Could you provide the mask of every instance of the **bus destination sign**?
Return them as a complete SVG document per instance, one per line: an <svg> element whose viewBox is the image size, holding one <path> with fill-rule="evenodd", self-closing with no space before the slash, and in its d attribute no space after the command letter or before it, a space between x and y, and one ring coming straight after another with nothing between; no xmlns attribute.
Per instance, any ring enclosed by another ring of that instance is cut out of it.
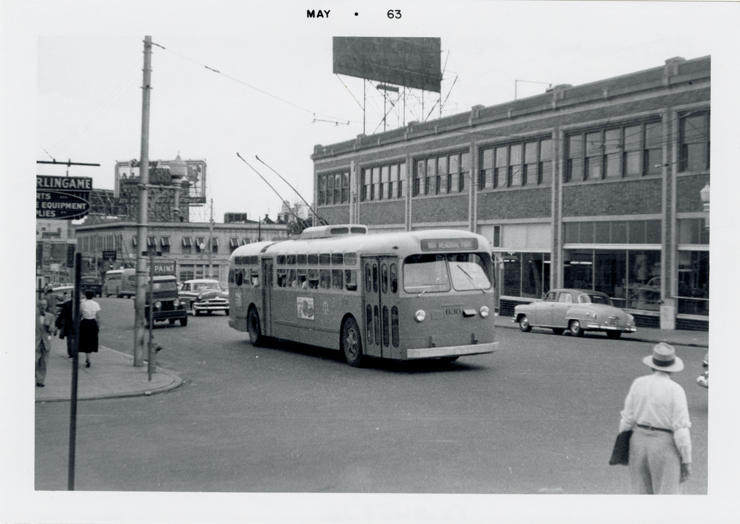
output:
<svg viewBox="0 0 740 524"><path fill-rule="evenodd" d="M474 238L452 238L448 239L421 239L421 251L461 251L478 250L478 241Z"/></svg>

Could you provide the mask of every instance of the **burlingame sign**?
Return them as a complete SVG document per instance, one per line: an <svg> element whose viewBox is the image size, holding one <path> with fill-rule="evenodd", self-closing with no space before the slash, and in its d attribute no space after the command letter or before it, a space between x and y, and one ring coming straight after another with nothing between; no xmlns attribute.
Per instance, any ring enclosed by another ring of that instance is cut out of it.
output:
<svg viewBox="0 0 740 524"><path fill-rule="evenodd" d="M60 219L73 220L85 217L90 211L89 195L92 188L92 178L86 177L66 177L37 175L37 218L44 219Z"/></svg>

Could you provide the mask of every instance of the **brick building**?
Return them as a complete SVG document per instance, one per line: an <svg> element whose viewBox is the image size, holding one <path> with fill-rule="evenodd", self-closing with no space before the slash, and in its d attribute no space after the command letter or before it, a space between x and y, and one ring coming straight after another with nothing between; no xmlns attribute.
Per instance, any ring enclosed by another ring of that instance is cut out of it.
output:
<svg viewBox="0 0 740 524"><path fill-rule="evenodd" d="M497 289L500 315L510 315L516 304L538 298L549 289L561 286L594 289L608 293L617 304L635 315L638 325L707 330L709 318L709 259L708 216L703 207L702 190L709 191L711 58L693 59L671 58L663 66L579 86L559 85L544 94L489 107L475 106L471 111L373 135L359 135L354 140L314 148L314 191L317 213L332 223L363 223L373 231L453 228L478 232L490 239L497 261Z"/></svg>

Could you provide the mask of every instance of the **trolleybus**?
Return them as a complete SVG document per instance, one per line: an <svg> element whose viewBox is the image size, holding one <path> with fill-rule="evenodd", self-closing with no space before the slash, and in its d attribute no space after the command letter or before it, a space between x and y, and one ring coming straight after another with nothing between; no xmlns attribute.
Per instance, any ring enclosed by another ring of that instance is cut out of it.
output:
<svg viewBox="0 0 740 524"><path fill-rule="evenodd" d="M496 350L493 309L493 266L489 241L477 234L452 230L444 230L367 234L367 227L358 225L336 225L306 228L298 239L270 242L258 242L239 247L231 254L229 274L229 327L248 333L252 344L261 345L269 337L339 350L350 365L360 367L368 357L402 360L440 358L453 360L460 356L490 353Z"/></svg>

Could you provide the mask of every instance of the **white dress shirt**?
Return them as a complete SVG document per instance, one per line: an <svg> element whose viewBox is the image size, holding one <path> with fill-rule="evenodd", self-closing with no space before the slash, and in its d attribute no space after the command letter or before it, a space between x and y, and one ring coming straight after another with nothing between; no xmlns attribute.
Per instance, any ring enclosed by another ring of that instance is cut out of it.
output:
<svg viewBox="0 0 740 524"><path fill-rule="evenodd" d="M680 453L683 463L691 463L691 442L689 429L691 426L685 392L680 385L672 381L668 373L656 371L652 374L637 378L632 384L625 400L625 406L621 416L619 431L632 430L637 424L673 430L675 443Z"/></svg>

